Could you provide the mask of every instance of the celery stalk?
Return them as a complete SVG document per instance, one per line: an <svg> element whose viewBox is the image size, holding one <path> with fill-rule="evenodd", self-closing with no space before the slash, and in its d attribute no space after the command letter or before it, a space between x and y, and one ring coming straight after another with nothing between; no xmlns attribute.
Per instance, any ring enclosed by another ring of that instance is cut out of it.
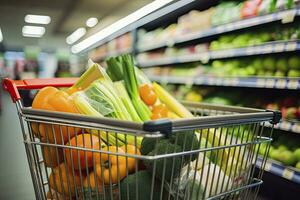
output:
<svg viewBox="0 0 300 200"><path fill-rule="evenodd" d="M117 94L117 92L114 86L111 81L104 79L106 78L101 78L98 80L94 81L86 91L86 93L92 94L93 96L97 95L97 93L102 96L101 98L111 104L115 114L115 117L118 119L133 121L133 120L130 115L125 106L120 98ZM127 138L127 143L130 144L135 144L135 137L133 136L128 135ZM117 134L118 140L125 141L125 135L120 133ZM137 144L140 145L141 143L142 138L137 137Z"/></svg>
<svg viewBox="0 0 300 200"><path fill-rule="evenodd" d="M134 107L129 97L125 87L124 88L123 82L117 81L119 82L115 82L114 85L123 103L127 109L127 110L131 116L133 120L133 121L138 122L142 122L142 121L139 116Z"/></svg>
<svg viewBox="0 0 300 200"><path fill-rule="evenodd" d="M122 63L122 57L120 56L115 58L112 57L106 60L107 66L108 66L106 71L108 75L109 75L113 82L114 81L118 81L123 80L123 76Z"/></svg>
<svg viewBox="0 0 300 200"><path fill-rule="evenodd" d="M69 94L75 93L74 92L79 90L83 90L89 86L93 81L99 79L97 78L103 77L103 71L101 70L101 66L95 63L90 60L89 59L89 63L90 67L86 70L84 74L82 74L78 81L72 86L67 90Z"/></svg>
<svg viewBox="0 0 300 200"><path fill-rule="evenodd" d="M132 56L128 55L124 55L123 58L124 63L123 66L123 70L124 76L125 86L129 95L136 110L137 110L140 117L143 121L145 121L150 120L150 116L151 112L150 110L140 98L138 91L138 85L136 77L135 68L133 63L133 59Z"/></svg>
<svg viewBox="0 0 300 200"><path fill-rule="evenodd" d="M120 98L117 96L115 91L113 87L109 85L109 83L104 80L98 80L102 82L96 82L96 87L98 87L111 101L115 108L115 112L119 119L132 121L132 119L131 117L124 106Z"/></svg>
<svg viewBox="0 0 300 200"><path fill-rule="evenodd" d="M103 117L103 115L102 115L98 112L91 106L90 105L86 99L85 100L84 94L81 93L83 92L78 92L73 95L73 100L76 107L81 114L83 114L91 116L99 117Z"/></svg>
<svg viewBox="0 0 300 200"><path fill-rule="evenodd" d="M89 105L88 101L85 99L85 95L81 93L83 92L78 92L73 95L73 101L76 107L81 114L83 114L96 117L103 117L100 113L96 111L93 107ZM111 133L107 133L103 131L100 131L100 136L103 141L104 141L108 144L115 145L124 145L124 142L120 140L116 140L115 136ZM98 131L96 130L91 130L92 134L98 136Z"/></svg>

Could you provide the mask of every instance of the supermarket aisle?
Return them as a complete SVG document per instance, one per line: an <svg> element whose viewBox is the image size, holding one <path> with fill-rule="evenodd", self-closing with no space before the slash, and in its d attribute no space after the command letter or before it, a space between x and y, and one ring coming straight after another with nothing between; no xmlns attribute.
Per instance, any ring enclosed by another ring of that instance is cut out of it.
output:
<svg viewBox="0 0 300 200"><path fill-rule="evenodd" d="M34 199L34 192L32 184L24 146L22 139L21 131L19 123L16 112L15 106L11 103L10 98L7 94L1 91L2 108L2 112L0 115L0 158L1 162L0 171L0 199L13 200L30 200Z"/></svg>

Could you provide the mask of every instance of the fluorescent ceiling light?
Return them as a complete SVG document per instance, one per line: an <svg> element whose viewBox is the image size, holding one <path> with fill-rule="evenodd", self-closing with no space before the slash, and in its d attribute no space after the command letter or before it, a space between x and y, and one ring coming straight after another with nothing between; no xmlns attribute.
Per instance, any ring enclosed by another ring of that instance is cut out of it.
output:
<svg viewBox="0 0 300 200"><path fill-rule="evenodd" d="M134 12L127 16L121 19L107 27L94 34L75 45L71 48L72 53L78 53L88 48L98 42L102 40L112 34L116 32L130 24L138 20L160 8L173 1L175 0L156 0L152 2Z"/></svg>
<svg viewBox="0 0 300 200"><path fill-rule="evenodd" d="M95 26L98 22L98 19L94 17L89 18L86 22L86 26L90 27L90 28Z"/></svg>
<svg viewBox="0 0 300 200"><path fill-rule="evenodd" d="M3 35L0 27L0 42L4 41L3 40Z"/></svg>
<svg viewBox="0 0 300 200"><path fill-rule="evenodd" d="M25 25L27 26L23 26L22 31L23 36L26 37L39 37L43 36L45 32L45 28L44 27L36 26L29 26Z"/></svg>
<svg viewBox="0 0 300 200"><path fill-rule="evenodd" d="M51 18L49 16L39 15L33 15L29 14L25 16L25 19L24 17L25 22L29 23L40 24L49 24L51 22Z"/></svg>
<svg viewBox="0 0 300 200"><path fill-rule="evenodd" d="M82 28L79 28L76 30L70 35L66 38L66 42L69 44L72 44L77 41L83 36L85 35L86 31L86 29L81 27Z"/></svg>

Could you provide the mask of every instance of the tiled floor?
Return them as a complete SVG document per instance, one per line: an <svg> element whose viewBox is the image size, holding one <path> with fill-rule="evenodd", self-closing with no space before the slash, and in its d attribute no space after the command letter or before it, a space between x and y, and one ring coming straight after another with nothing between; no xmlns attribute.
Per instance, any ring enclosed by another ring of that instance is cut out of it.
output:
<svg viewBox="0 0 300 200"><path fill-rule="evenodd" d="M31 200L35 199L34 192L32 184L26 155L21 132L20 126L17 115L15 106L11 102L10 98L7 94L0 90L2 103L2 111L0 115L0 199L7 200Z"/></svg>

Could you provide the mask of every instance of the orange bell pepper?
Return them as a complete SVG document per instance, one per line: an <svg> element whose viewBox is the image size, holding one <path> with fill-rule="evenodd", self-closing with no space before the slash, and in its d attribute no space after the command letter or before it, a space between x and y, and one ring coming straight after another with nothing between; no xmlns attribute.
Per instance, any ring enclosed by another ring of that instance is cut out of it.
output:
<svg viewBox="0 0 300 200"><path fill-rule="evenodd" d="M95 155L96 169L96 173L99 178L105 182L103 183L107 185L111 183L113 184L117 183L126 177L127 172L126 163L126 158L123 156L118 156L105 153L100 153L102 154L97 154ZM125 153L122 149L115 146L111 146L108 148L109 147L102 148L103 151L116 152L121 153Z"/></svg>
<svg viewBox="0 0 300 200"><path fill-rule="evenodd" d="M73 113L79 113L76 108L71 99L69 94L54 87L43 87L37 94L34 99L32 104L32 108L37 109L52 111L64 112ZM59 144L63 144L67 142L69 137L71 138L81 129L77 128L64 126L59 127L59 125L53 125L53 127L49 124L41 124L37 125L36 123L32 123L31 125L33 132L45 142L47 142Z"/></svg>
<svg viewBox="0 0 300 200"><path fill-rule="evenodd" d="M140 151L137 147L133 145L128 144L121 147L121 149L128 154L137 155L141 155ZM139 161L135 158L130 157L126 157L127 161L127 164L129 173L131 173L135 172L136 168L136 160L137 162Z"/></svg>

